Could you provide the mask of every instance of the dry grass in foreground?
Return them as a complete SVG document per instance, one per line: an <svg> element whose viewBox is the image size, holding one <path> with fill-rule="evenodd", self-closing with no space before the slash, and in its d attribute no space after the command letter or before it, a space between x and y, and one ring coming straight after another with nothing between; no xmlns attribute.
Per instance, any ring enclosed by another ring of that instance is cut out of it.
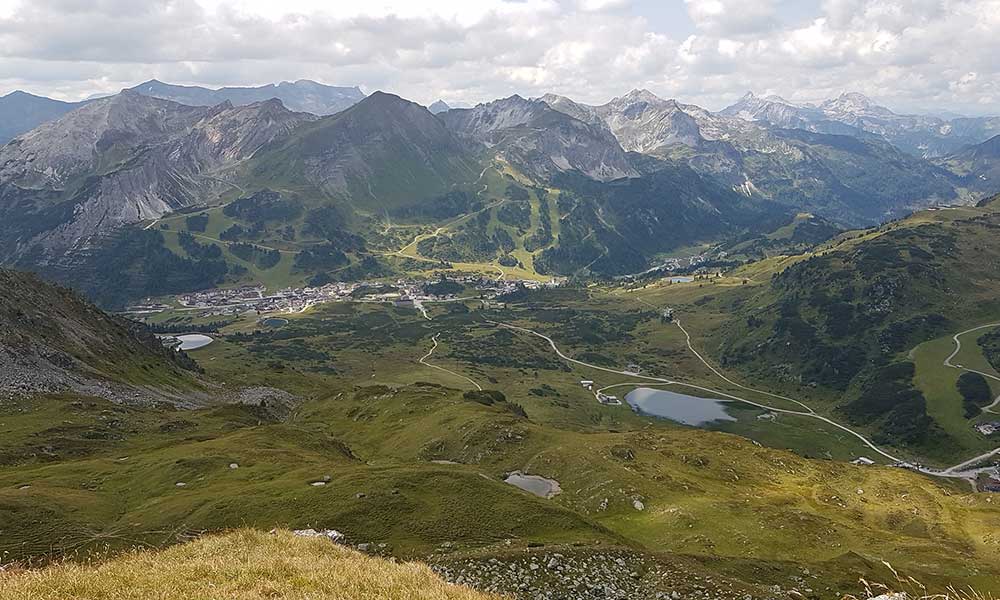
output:
<svg viewBox="0 0 1000 600"><path fill-rule="evenodd" d="M464 587L449 585L435 575L427 566L419 564L398 564L368 556L333 544L327 539L294 537L289 531L272 534L249 530L212 536L157 552L138 551L95 565L65 564L38 570L0 572L0 597L4 600L252 600L266 599L311 600L411 600L490 600L495 598Z"/></svg>
<svg viewBox="0 0 1000 600"><path fill-rule="evenodd" d="M892 575L896 583L888 584L873 582L863 579L859 581L864 586L865 594L861 597L876 600L996 600L992 594L980 592L971 588L961 589L949 587L947 591L942 593L929 593L927 587L913 577L902 575L891 565L883 560L883 564ZM841 600L859 600L858 596L848 595Z"/></svg>

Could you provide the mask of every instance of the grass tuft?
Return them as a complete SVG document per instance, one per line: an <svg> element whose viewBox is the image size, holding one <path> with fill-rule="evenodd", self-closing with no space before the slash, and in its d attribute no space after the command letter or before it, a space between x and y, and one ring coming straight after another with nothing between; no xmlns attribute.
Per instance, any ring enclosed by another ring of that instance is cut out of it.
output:
<svg viewBox="0 0 1000 600"><path fill-rule="evenodd" d="M970 587L958 588L951 586L941 593L930 593L927 586L911 576L900 574L889 562L881 562L891 574L894 583L885 583L870 581L861 577L860 582L864 589L864 598L872 599L879 598L886 600L996 600L991 593L984 593ZM842 600L860 600L854 595L845 595Z"/></svg>

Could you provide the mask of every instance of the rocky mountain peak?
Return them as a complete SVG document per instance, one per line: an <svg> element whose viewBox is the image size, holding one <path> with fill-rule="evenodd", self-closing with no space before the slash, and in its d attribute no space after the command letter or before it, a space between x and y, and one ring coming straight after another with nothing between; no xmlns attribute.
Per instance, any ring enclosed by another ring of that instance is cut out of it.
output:
<svg viewBox="0 0 1000 600"><path fill-rule="evenodd" d="M557 96L549 95L542 99L525 99L517 94L507 98L480 105L472 109L455 109L441 115L447 125L458 134L494 149L507 160L529 174L544 179L558 172L577 171L597 180L608 181L637 175L618 141L603 124L596 124L588 116L584 107ZM567 105L567 110L554 108L550 103Z"/></svg>
<svg viewBox="0 0 1000 600"><path fill-rule="evenodd" d="M629 103L645 102L651 104L658 104L672 101L667 101L646 89L634 89L620 99Z"/></svg>
<svg viewBox="0 0 1000 600"><path fill-rule="evenodd" d="M428 107L429 111L433 114L438 114L449 111L452 108L444 101L439 99L433 103Z"/></svg>
<svg viewBox="0 0 1000 600"><path fill-rule="evenodd" d="M859 92L843 92L837 99L838 102L845 103L849 103L857 106L868 107L874 105L873 101L870 98Z"/></svg>
<svg viewBox="0 0 1000 600"><path fill-rule="evenodd" d="M763 100L770 102L782 104L795 107L798 107L799 105L788 100L779 95L771 94L764 97L763 96Z"/></svg>
<svg viewBox="0 0 1000 600"><path fill-rule="evenodd" d="M429 117L431 116L425 107L394 94L381 91L376 91L359 102L350 110L352 114L366 114L386 118L393 118L406 111L424 114Z"/></svg>
<svg viewBox="0 0 1000 600"><path fill-rule="evenodd" d="M43 97L41 97L22 90L15 90L3 96L0 96L0 99L39 99Z"/></svg>

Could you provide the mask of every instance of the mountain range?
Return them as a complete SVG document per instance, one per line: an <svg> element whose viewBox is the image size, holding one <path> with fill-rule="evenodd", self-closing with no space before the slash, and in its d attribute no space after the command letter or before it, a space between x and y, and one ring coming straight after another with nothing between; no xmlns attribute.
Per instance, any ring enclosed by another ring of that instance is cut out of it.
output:
<svg viewBox="0 0 1000 600"><path fill-rule="evenodd" d="M925 158L940 158L954 153L968 146L980 143L1000 133L1000 117L955 117L945 118L934 116L898 114L859 93L846 93L816 105L799 105L775 96L759 97L750 92L732 105L720 111L720 115L767 123L778 127L863 137L871 135L880 137L908 153Z"/></svg>
<svg viewBox="0 0 1000 600"><path fill-rule="evenodd" d="M17 95L13 99L50 107L41 121L0 147L0 514L0 563L0 591L137 589L136 564L165 571L153 586L197 597L217 570L189 568L242 545L238 579L224 563L222 584L259 596L318 590L304 572L335 594L411 596L440 588L420 560L451 584L440 593L466 595L459 584L514 598L688 598L832 600L886 576L921 588L914 597L961 589L980 599L998 591L1000 507L985 491L1000 491L993 428L1000 367L1000 194L1000 137L967 122L962 145L937 155L920 149L955 141L929 117L899 116L855 94L810 107L775 98L744 98L742 107L715 113L638 89L598 106L555 95L502 98L473 107L425 106L380 90L333 109L334 94L297 97L309 84L207 91L153 83L70 107ZM222 529L232 533L159 554L113 555L140 546L159 548ZM401 569L336 547L332 542L409 563ZM345 584L332 584L325 559L340 556ZM409 574L401 592L382 585L392 572ZM100 557L95 571L62 559Z"/></svg>
<svg viewBox="0 0 1000 600"><path fill-rule="evenodd" d="M342 265L366 265L343 276L397 269L382 256L397 243L387 237L393 219L421 227L464 215L482 215L424 242L416 257L433 261L518 264L545 274L614 276L646 270L659 254L687 245L762 234L806 211L841 227L864 226L902 216L924 206L968 202L995 191L996 139L984 139L995 119L953 119L949 129L930 117L899 116L855 93L813 106L797 106L776 97L747 96L718 114L638 89L597 107L552 94L535 99L513 96L469 108L451 108L439 101L430 109L382 91L366 97L356 88L337 88L304 81L252 88L210 89L167 85L154 80L110 97L70 106L16 93L3 100L48 107L49 112L20 110L48 120L0 147L0 255L4 264L36 269L65 282L95 281L97 290L109 289L89 266L115 264L140 278L119 287L134 294L185 288L196 273L211 274L201 285L240 280L248 266L232 258L225 244L238 240L292 256L319 242ZM205 251L172 230L149 231L150 224L179 211L201 211L269 193L286 209L269 222L226 219L230 239L211 238ZM943 141L979 141L934 161L914 154L906 136L935 128ZM333 263L299 257L288 267L303 281L326 272ZM176 277L148 278L142 265L151 262L180 269ZM127 247L134 258L127 268L117 262Z"/></svg>
<svg viewBox="0 0 1000 600"><path fill-rule="evenodd" d="M252 104L277 98L289 110L297 112L306 112L322 116L334 114L348 108L363 99L366 95L357 87L346 87L330 86L307 80L288 81L256 87L227 87L213 89L197 86L183 86L164 83L154 79L137 85L129 90L140 94L194 106L213 106L227 101L236 106Z"/></svg>
<svg viewBox="0 0 1000 600"><path fill-rule="evenodd" d="M859 138L794 129L776 128L743 119L710 112L699 107L662 99L645 90L637 90L601 106L585 106L569 99L549 95L542 99L551 106L592 123L606 126L626 150L686 164L703 175L725 184L749 197L756 196L832 218L849 226L886 219L929 204L955 201L957 194L949 173L921 159L909 155L885 141L874 137Z"/></svg>
<svg viewBox="0 0 1000 600"><path fill-rule="evenodd" d="M226 87L215 89L197 86L184 86L164 83L154 79L124 90L143 95L172 101L189 106L213 106L228 102L236 107L276 99L291 111L304 112L322 116L342 111L364 98L365 94L358 87L342 87L325 85L309 80L288 81L256 87ZM16 91L0 98L0 145L43 124L57 119L63 115L90 102L108 97L100 96L79 102L65 102L31 94L21 91Z"/></svg>

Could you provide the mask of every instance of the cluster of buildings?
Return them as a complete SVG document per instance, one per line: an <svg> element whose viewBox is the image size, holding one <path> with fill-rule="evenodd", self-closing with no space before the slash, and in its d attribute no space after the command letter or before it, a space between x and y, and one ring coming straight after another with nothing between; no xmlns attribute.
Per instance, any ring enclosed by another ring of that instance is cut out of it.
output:
<svg viewBox="0 0 1000 600"><path fill-rule="evenodd" d="M209 290L182 295L176 299L183 309L201 309L212 315L236 315L254 311L258 313L275 312L298 312L314 304L335 299L343 294L350 294L352 284L331 284L318 288L287 288L268 295L263 285Z"/></svg>
<svg viewBox="0 0 1000 600"><path fill-rule="evenodd" d="M393 282L334 282L318 287L288 288L269 294L263 285L208 290L181 295L177 299L183 310L201 310L212 316L237 315L255 311L259 314L279 312L301 312L317 304L340 301L393 302L400 306L417 306L423 301L435 301L455 299L455 294L436 295L427 291L430 284L446 281L460 284L464 287L475 289L478 297L491 298L516 291L521 288L534 289L560 286L562 281L554 279L548 282L521 280L493 279L477 275L470 274L433 281L410 279L400 279Z"/></svg>
<svg viewBox="0 0 1000 600"><path fill-rule="evenodd" d="M633 281L657 273L671 273L675 272L688 273L692 273L707 262L709 258L709 254L701 254L685 257L673 257L665 259L662 263L646 270L642 272L617 278L626 281ZM685 281L689 278L685 276L677 276ZM724 257L725 253L720 253L720 258Z"/></svg>
<svg viewBox="0 0 1000 600"><path fill-rule="evenodd" d="M618 406L622 404L622 403L617 396L606 394L599 390L594 394L598 402L605 405ZM581 380L580 385L589 391L594 392L595 381L591 380Z"/></svg>
<svg viewBox="0 0 1000 600"><path fill-rule="evenodd" d="M1000 432L1000 422L994 422L984 423L975 425L974 429L979 433L986 436L991 436L999 432Z"/></svg>

